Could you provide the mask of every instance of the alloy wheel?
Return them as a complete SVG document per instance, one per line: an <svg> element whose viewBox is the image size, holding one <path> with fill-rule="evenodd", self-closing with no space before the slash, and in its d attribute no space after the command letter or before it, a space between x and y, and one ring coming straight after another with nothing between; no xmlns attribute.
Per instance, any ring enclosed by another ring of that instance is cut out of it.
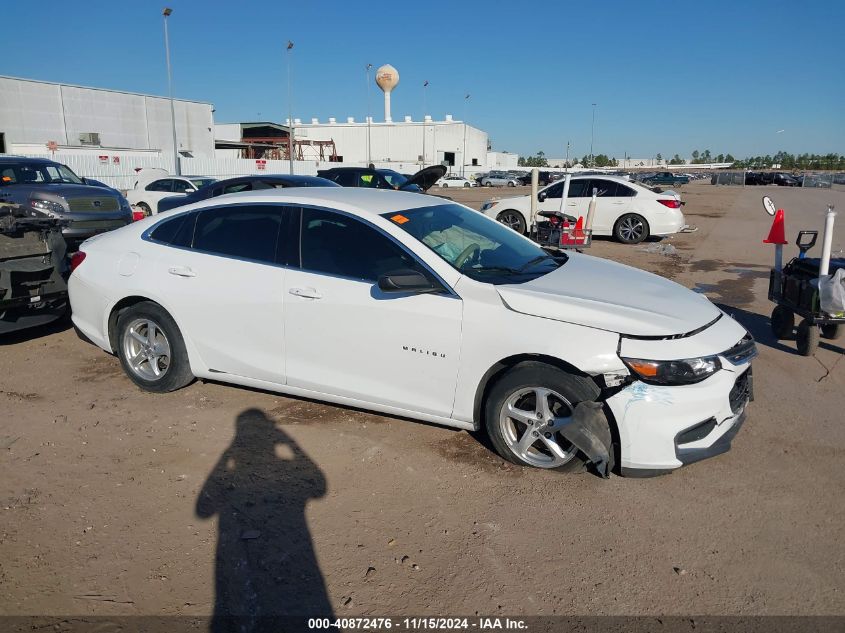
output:
<svg viewBox="0 0 845 633"><path fill-rule="evenodd" d="M644 232L644 226L642 221L632 215L628 217L624 218L619 227L619 232L624 241L629 242L635 242L642 239Z"/></svg>
<svg viewBox="0 0 845 633"><path fill-rule="evenodd" d="M171 347L166 335L157 323L147 318L140 318L132 321L126 329L122 341L123 353L130 369L137 377L149 381L157 381L164 377L170 367L171 357Z"/></svg>
<svg viewBox="0 0 845 633"><path fill-rule="evenodd" d="M543 468L557 468L571 461L577 453L577 449L560 434L560 429L572 421L573 405L560 394L550 389L539 387L530 387L518 390L508 397L501 409L499 420L500 429L508 449L521 460L533 466Z"/></svg>

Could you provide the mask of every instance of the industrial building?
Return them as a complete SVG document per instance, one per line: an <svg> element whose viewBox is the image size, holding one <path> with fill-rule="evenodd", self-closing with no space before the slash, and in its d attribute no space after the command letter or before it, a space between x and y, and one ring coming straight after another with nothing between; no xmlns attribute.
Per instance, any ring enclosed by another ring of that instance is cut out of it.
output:
<svg viewBox="0 0 845 633"><path fill-rule="evenodd" d="M168 98L128 92L0 76L0 153L30 154L44 151L48 143L55 143L57 148L97 152L104 148L163 153L172 157L173 147L170 102ZM213 104L184 100L174 100L175 119L179 153L185 157L214 157Z"/></svg>

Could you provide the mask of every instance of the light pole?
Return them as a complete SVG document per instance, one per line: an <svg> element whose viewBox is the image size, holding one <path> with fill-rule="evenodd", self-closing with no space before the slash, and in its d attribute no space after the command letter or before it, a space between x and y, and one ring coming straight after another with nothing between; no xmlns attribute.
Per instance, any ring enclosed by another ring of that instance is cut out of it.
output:
<svg viewBox="0 0 845 633"><path fill-rule="evenodd" d="M368 167L372 164L371 153L371 106L370 93L371 89L370 84L370 72L373 67L372 63L368 63L366 67L367 102L367 163Z"/></svg>
<svg viewBox="0 0 845 633"><path fill-rule="evenodd" d="M464 102L464 112L463 135L463 144L462 163L461 178L465 177L466 153L466 146L467 124L467 103L470 98L471 94L466 94Z"/></svg>
<svg viewBox="0 0 845 633"><path fill-rule="evenodd" d="M594 135L595 117L595 113L596 103L592 103L592 119L591 132L590 155L590 167L592 167L594 163L593 149Z"/></svg>
<svg viewBox="0 0 845 633"><path fill-rule="evenodd" d="M172 13L172 9L165 7L163 11L165 46L168 81L168 86L171 115L174 168L176 175L181 175L181 169L178 150L175 117L175 109L173 95L171 66L169 45L168 18Z"/></svg>
<svg viewBox="0 0 845 633"><path fill-rule="evenodd" d="M294 47L293 42L289 40L286 47L287 73L288 108L289 114L288 118L289 126L289 171L292 176L294 173L294 157L295 135L294 120L292 116L292 98L291 77L292 73L291 68L291 52Z"/></svg>
<svg viewBox="0 0 845 633"><path fill-rule="evenodd" d="M427 105L426 90L429 84L429 80L425 80L423 86L423 103L422 126L422 168L425 169L426 157L426 119Z"/></svg>

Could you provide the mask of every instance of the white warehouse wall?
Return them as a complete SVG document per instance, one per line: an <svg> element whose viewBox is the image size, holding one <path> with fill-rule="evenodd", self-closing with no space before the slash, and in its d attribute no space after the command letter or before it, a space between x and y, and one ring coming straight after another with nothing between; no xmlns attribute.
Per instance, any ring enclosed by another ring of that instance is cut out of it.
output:
<svg viewBox="0 0 845 633"><path fill-rule="evenodd" d="M93 132L100 134L100 146L108 148L173 151L170 102L167 98L124 92L6 77L0 77L0 133L4 134L7 151L14 152L16 146L31 145L44 146L49 140L65 146L81 146L79 134ZM214 141L213 106L209 103L175 100L174 105L179 149L205 156L214 156Z"/></svg>

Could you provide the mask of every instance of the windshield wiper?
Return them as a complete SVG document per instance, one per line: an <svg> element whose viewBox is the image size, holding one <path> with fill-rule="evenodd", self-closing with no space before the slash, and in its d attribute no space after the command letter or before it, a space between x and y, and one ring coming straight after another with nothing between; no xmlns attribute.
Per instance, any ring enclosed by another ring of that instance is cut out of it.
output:
<svg viewBox="0 0 845 633"><path fill-rule="evenodd" d="M518 268L516 272L522 272L534 265L539 263L550 259L556 261L557 261L557 258L549 254L545 254L536 257L530 260Z"/></svg>

